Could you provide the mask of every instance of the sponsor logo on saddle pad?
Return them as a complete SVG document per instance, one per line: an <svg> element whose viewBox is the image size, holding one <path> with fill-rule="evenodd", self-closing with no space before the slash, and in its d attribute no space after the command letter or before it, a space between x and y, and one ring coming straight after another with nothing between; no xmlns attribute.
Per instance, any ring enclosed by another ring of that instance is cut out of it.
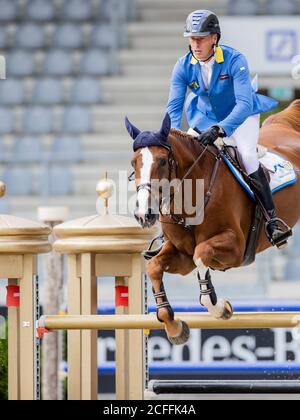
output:
<svg viewBox="0 0 300 420"><path fill-rule="evenodd" d="M267 152L263 157L259 159L262 164L269 170L271 178L270 185L273 194L278 191L297 182L297 175L291 162L285 160L281 157L277 155L270 152ZM237 180L246 191L251 198L255 201L255 197L254 194L248 185L247 185L242 176L238 171L226 158L225 160L230 170L233 174Z"/></svg>

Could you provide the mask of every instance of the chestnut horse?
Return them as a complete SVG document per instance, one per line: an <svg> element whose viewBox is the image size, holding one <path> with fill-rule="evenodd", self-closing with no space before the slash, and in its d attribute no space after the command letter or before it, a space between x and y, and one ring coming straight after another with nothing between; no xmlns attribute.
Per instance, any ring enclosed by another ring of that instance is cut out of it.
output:
<svg viewBox="0 0 300 420"><path fill-rule="evenodd" d="M157 318L164 323L169 340L174 344L182 344L187 341L189 334L188 326L179 319L174 319L174 314L167 298L163 283L163 272L186 275L196 268L200 285L200 303L208 309L212 316L219 319L229 319L233 313L229 302L218 298L213 287L209 268L222 271L242 265L254 210L254 204L232 175L225 163L221 161L212 187L212 177L216 163L215 152L219 150L214 146L205 147L194 138L178 130L170 129L170 119L167 115L159 132L141 132L126 119L126 127L134 141L134 155L132 161L138 193L135 214L136 218L144 228L155 224L158 218L151 208L150 201L151 195L156 194L155 199L161 202L162 194L151 189L151 180L172 179L176 177L182 180L198 157L202 155L198 164L193 167L188 177L194 182L198 179L203 179L207 200L204 221L191 229L182 224L170 219L170 216L161 214L160 219L165 242L159 253L151 259L147 266L147 273L152 283L152 287L157 306ZM259 143L292 163L296 172L300 171L300 100L296 100L285 110L273 115L266 120L260 131ZM292 226L296 224L300 216L300 184L299 179L296 183L273 194L278 216ZM259 253L272 246L262 229L255 252ZM187 215L183 212L180 218L185 219Z"/></svg>

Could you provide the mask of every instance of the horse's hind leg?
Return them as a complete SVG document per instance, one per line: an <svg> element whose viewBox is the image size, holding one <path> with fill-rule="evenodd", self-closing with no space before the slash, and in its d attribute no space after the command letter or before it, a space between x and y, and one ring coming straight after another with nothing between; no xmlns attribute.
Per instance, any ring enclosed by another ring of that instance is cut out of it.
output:
<svg viewBox="0 0 300 420"><path fill-rule="evenodd" d="M151 281L153 293L156 301L157 313L157 319L165 324L165 329L167 333L169 341L173 344L183 344L189 339L189 328L186 323L178 319L174 319L174 313L166 295L163 282L163 272L178 273L184 275L192 271L195 267L192 257L179 252L169 241L167 241L158 255L151 259L147 267L147 273Z"/></svg>

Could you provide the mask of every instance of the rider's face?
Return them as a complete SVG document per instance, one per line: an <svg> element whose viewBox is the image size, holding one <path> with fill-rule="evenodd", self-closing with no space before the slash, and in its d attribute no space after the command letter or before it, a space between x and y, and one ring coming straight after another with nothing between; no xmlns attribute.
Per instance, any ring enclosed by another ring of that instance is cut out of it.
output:
<svg viewBox="0 0 300 420"><path fill-rule="evenodd" d="M210 34L210 35L202 37L198 36L192 37L190 37L190 45L193 51L193 53L197 59L203 61L207 59L211 54L212 56L213 48L213 44L216 43L217 39L217 35L213 34Z"/></svg>

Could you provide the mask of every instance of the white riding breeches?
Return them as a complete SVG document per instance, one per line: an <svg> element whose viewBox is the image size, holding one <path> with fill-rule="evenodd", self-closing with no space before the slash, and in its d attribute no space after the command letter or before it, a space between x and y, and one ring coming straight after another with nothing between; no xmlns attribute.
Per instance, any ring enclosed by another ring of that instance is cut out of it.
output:
<svg viewBox="0 0 300 420"><path fill-rule="evenodd" d="M248 175L249 175L257 171L259 167L259 162L257 150L257 146L259 137L260 119L260 114L256 114L258 115L253 115L247 118L242 125L239 126L230 137L226 137L221 140L226 144L236 145L240 153L246 170ZM189 129L187 134L195 135L199 136L193 129Z"/></svg>
<svg viewBox="0 0 300 420"><path fill-rule="evenodd" d="M249 175L257 171L259 167L259 163L257 151L257 146L259 137L260 119L260 114L256 114L258 115L253 115L247 118L242 125L237 128L234 132L231 137L222 139L226 143L231 139L235 142L240 153L246 170L248 175Z"/></svg>

